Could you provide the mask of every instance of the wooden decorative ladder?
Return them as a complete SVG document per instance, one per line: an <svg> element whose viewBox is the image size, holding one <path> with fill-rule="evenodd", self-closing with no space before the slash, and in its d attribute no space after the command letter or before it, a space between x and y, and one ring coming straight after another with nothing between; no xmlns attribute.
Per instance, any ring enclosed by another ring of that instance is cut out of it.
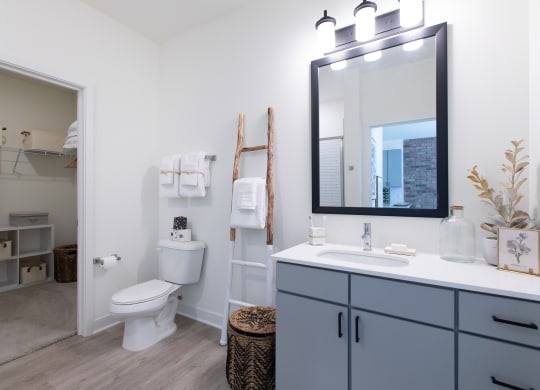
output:
<svg viewBox="0 0 540 390"><path fill-rule="evenodd" d="M227 281L225 297L225 306L221 330L220 345L227 345L227 328L231 305L243 307L255 306L253 304L231 298L233 271L233 266L248 267L252 267L266 270L265 284L266 284L265 294L267 306L273 306L273 265L270 257L273 252L273 206L274 202L273 181L273 149L274 115L273 108L268 107L268 121L267 144L253 147L244 147L244 126L245 114L239 113L237 143L233 171L233 186L239 175L240 159L242 153L266 150L267 154L266 180L267 202L266 228L267 232L266 245L266 258L264 263L255 261L250 261L234 259L234 251L236 239L236 228L230 227L230 238L228 252Z"/></svg>

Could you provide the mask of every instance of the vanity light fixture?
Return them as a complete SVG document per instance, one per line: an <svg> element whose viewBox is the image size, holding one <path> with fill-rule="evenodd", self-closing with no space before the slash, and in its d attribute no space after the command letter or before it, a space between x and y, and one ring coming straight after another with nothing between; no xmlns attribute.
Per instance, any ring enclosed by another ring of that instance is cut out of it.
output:
<svg viewBox="0 0 540 390"><path fill-rule="evenodd" d="M327 10L324 10L324 16L316 22L315 26L317 30L317 44L320 51L324 54L335 51L337 46L340 50L357 46L359 42L364 42L385 37L406 31L413 28L423 26L424 22L424 6L423 0L396 0L399 4L399 8L381 15L375 15L378 7L375 1L363 0L354 10L355 24L335 30L336 19L327 15Z"/></svg>
<svg viewBox="0 0 540 390"><path fill-rule="evenodd" d="M375 13L377 9L376 3L367 0L363 0L361 4L356 7L354 11L355 23L355 39L361 42L369 40L375 36Z"/></svg>
<svg viewBox="0 0 540 390"><path fill-rule="evenodd" d="M326 53L335 50L335 31L336 19L332 17L327 15L327 10L324 10L324 14L322 18L317 21L315 25L317 32L317 45L319 49L322 53Z"/></svg>

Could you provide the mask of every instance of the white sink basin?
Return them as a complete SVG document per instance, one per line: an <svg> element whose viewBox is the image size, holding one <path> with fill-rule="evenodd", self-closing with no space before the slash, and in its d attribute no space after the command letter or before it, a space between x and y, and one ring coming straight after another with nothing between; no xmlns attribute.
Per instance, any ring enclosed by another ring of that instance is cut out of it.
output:
<svg viewBox="0 0 540 390"><path fill-rule="evenodd" d="M400 267L407 266L409 263L408 259L397 255L374 253L370 252L346 250L333 250L324 250L318 253L317 256L322 258L338 260L359 263L368 265L372 265L388 267Z"/></svg>

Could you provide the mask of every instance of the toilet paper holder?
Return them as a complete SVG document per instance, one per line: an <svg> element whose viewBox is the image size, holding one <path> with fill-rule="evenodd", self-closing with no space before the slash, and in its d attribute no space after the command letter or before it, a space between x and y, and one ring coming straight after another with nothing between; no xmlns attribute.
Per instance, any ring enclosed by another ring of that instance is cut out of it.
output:
<svg viewBox="0 0 540 390"><path fill-rule="evenodd" d="M93 264L96 264L103 265L104 263L103 257L95 257L93 260ZM112 254L109 256L114 256L118 262L122 258L116 254Z"/></svg>

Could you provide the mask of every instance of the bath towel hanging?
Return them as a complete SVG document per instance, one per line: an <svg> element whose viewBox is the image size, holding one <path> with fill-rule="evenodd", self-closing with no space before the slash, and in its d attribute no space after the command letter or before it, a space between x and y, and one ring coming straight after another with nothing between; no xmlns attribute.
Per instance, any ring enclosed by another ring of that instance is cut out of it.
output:
<svg viewBox="0 0 540 390"><path fill-rule="evenodd" d="M262 228L266 227L266 257L265 262L250 261L234 259L234 251L236 239L236 228L234 222L234 208L240 203L240 212L256 212L257 205L263 200L259 195L254 201L251 192L253 187L246 186L242 192L242 199L237 202L233 196L231 207L231 218L230 237L228 255L227 281L225 297L225 308L222 323L220 345L227 345L227 327L230 309L231 305L246 307L255 305L231 298L231 294L233 275L233 265L264 269L266 273L265 279L266 285L266 306L273 306L273 293L272 289L273 277L273 268L271 258L273 251L273 205L274 201L273 182L273 148L274 114L273 108L268 107L268 115L267 144L253 147L244 147L244 123L245 117L243 113L239 113L237 141L233 170L233 184L238 183L240 159L242 153L266 150L266 178L263 179L265 186L264 200L265 204ZM236 225L241 228L246 226Z"/></svg>

